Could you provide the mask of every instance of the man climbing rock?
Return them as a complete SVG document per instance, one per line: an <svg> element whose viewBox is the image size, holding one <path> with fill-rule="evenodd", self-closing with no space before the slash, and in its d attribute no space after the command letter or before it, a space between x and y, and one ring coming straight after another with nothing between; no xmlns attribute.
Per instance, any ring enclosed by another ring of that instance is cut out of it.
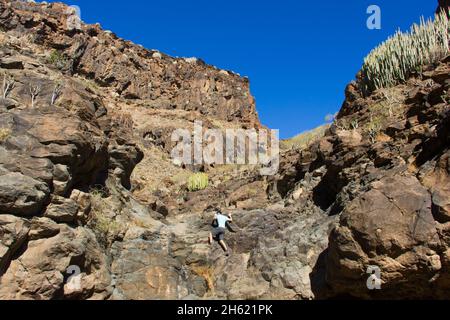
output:
<svg viewBox="0 0 450 320"><path fill-rule="evenodd" d="M216 212L214 218L213 225L213 229L211 233L209 235L209 244L212 245L214 240L218 242L226 254L229 257L229 253L228 248L224 240L224 238L226 231L227 227L227 223L231 223L233 221L232 216L231 214L225 215L222 212L220 208L216 208L215 210Z"/></svg>

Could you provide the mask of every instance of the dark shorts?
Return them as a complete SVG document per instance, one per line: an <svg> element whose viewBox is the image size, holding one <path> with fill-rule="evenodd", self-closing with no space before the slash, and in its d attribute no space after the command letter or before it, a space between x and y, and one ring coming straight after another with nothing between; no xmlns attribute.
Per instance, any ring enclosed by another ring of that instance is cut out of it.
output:
<svg viewBox="0 0 450 320"><path fill-rule="evenodd" d="M221 228L217 227L219 228L214 228L212 232L213 238L217 241L223 241L226 230L225 228Z"/></svg>

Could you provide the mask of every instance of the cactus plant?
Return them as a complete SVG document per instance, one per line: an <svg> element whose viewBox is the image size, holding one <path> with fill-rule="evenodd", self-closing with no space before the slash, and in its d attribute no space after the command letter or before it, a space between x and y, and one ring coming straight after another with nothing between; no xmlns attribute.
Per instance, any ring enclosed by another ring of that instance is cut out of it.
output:
<svg viewBox="0 0 450 320"><path fill-rule="evenodd" d="M207 174L203 173L196 173L189 177L188 182L188 189L191 193L192 192L203 190L207 188L209 184L209 178Z"/></svg>
<svg viewBox="0 0 450 320"><path fill-rule="evenodd" d="M393 36L376 48L366 57L361 72L361 76L359 80L362 91L366 95L378 89L391 87L406 81L414 71L420 71L421 67L425 65L437 62L449 54L449 33L450 27L448 15L443 11L441 14L437 15L435 20L431 20L426 21L422 18L420 24L414 24L411 28L410 32L403 33L399 31Z"/></svg>

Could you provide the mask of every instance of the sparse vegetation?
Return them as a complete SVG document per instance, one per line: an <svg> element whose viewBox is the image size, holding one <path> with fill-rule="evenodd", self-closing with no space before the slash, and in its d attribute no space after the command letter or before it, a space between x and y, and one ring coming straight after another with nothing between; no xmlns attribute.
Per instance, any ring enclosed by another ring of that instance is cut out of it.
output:
<svg viewBox="0 0 450 320"><path fill-rule="evenodd" d="M91 221L93 228L101 234L105 236L105 237L109 234L115 234L116 232L121 230L120 224L116 221L107 217L104 215L99 211L95 211L93 214L93 218Z"/></svg>
<svg viewBox="0 0 450 320"><path fill-rule="evenodd" d="M353 119L355 120L352 120L351 124L351 128L352 130L356 130L359 129L359 123L358 119Z"/></svg>
<svg viewBox="0 0 450 320"><path fill-rule="evenodd" d="M97 234L101 239L102 241L106 243L109 235L111 234L115 234L121 230L121 226L116 220L109 217L106 214L109 209L109 205L106 198L108 193L103 189L105 188L97 187L90 190L91 199L92 207L90 223L89 223L93 230L95 230Z"/></svg>
<svg viewBox="0 0 450 320"><path fill-rule="evenodd" d="M6 99L11 91L14 87L15 83L15 80L13 76L5 73L3 79L3 84L2 88L3 92L3 98Z"/></svg>
<svg viewBox="0 0 450 320"><path fill-rule="evenodd" d="M62 69L66 68L69 62L67 58L67 57L64 56L64 54L57 50L54 50L50 55L48 58L48 63L56 67L56 68L61 70Z"/></svg>
<svg viewBox="0 0 450 320"><path fill-rule="evenodd" d="M335 120L334 125L336 129L344 131L357 131L364 135L373 143L377 142L382 134L383 129L387 127L391 122L395 122L404 111L405 103L405 97L402 91L402 88L395 87L393 88L384 88L379 91L375 101L369 104L367 111L369 116L365 117L361 115L355 115L351 117L346 117Z"/></svg>
<svg viewBox="0 0 450 320"><path fill-rule="evenodd" d="M448 15L443 11L434 21L430 20L426 21L422 18L420 25L414 24L411 28L410 32L403 33L399 31L393 36L372 51L366 58L362 69L362 73L360 81L361 88L365 96L378 89L392 87L407 80L413 72L420 71L421 67L425 65L437 62L449 54L449 29L450 27Z"/></svg>
<svg viewBox="0 0 450 320"><path fill-rule="evenodd" d="M0 143L2 143L6 141L10 136L11 134L11 130L6 128L0 128Z"/></svg>
<svg viewBox="0 0 450 320"><path fill-rule="evenodd" d="M188 180L188 189L191 193L192 192L203 190L207 188L209 184L209 177L207 174L203 173L197 173L192 175L191 175Z"/></svg>
<svg viewBox="0 0 450 320"><path fill-rule="evenodd" d="M85 87L85 91L86 90L89 92L94 93L101 89L100 88L94 80L93 80L82 77L77 77L77 80L81 82L82 82Z"/></svg>
<svg viewBox="0 0 450 320"><path fill-rule="evenodd" d="M134 122L130 113L122 113L118 115L118 116L115 120L116 124L121 128L132 130L134 126Z"/></svg>
<svg viewBox="0 0 450 320"><path fill-rule="evenodd" d="M319 127L315 129L301 134L295 137L288 140L281 141L281 149L290 149L305 148L325 135L326 130L331 126L327 124Z"/></svg>
<svg viewBox="0 0 450 320"><path fill-rule="evenodd" d="M170 178L170 184L175 185L182 185L188 180L191 175L192 174L188 171L180 171L171 177Z"/></svg>
<svg viewBox="0 0 450 320"><path fill-rule="evenodd" d="M107 189L105 186L101 185L96 185L92 187L91 187L89 191L89 192L91 195L92 196L104 198L108 197L109 194Z"/></svg>
<svg viewBox="0 0 450 320"><path fill-rule="evenodd" d="M366 128L366 132L368 135L371 142L371 143L375 143L377 140L377 138L380 133L382 128L383 120L380 116L374 116L372 114L369 122Z"/></svg>
<svg viewBox="0 0 450 320"><path fill-rule="evenodd" d="M398 107L401 102L402 104L402 101L396 97L396 95L391 92L390 92L387 90L386 90L382 92L384 99L381 103L382 104L384 104L390 117L393 117L394 113L394 107Z"/></svg>
<svg viewBox="0 0 450 320"><path fill-rule="evenodd" d="M57 82L53 90L51 100L51 105L53 105L55 104L57 99L61 96L62 92L64 86L62 82Z"/></svg>
<svg viewBox="0 0 450 320"><path fill-rule="evenodd" d="M38 97L42 90L42 88L40 84L36 83L37 84L30 84L29 87L29 91L31 98L31 107L33 108L35 105L36 98Z"/></svg>
<svg viewBox="0 0 450 320"><path fill-rule="evenodd" d="M341 119L336 119L334 123L334 125L337 129L347 131L351 129L351 126L345 118Z"/></svg>

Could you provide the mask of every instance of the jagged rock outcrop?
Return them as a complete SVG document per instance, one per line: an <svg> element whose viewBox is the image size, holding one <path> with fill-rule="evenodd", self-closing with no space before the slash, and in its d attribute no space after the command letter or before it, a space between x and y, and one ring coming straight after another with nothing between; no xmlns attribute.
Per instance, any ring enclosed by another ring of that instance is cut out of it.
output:
<svg viewBox="0 0 450 320"><path fill-rule="evenodd" d="M42 230L38 240L32 240L28 242L26 250L17 259L13 260L1 279L0 294L1 299L33 299L37 300L67 298L80 298L103 299L108 297L108 288L111 282L109 273L107 268L106 257L99 246L92 232L84 228L73 229L66 225L58 225L47 220L47 224L38 223ZM67 271L71 265L79 266L81 273L76 276L80 278L80 287L73 289L66 282ZM31 223L37 223L37 219Z"/></svg>
<svg viewBox="0 0 450 320"><path fill-rule="evenodd" d="M147 107L156 108L196 111L206 116L212 116L227 121L238 121L249 127L259 126L254 100L250 93L248 80L233 73L209 66L199 59L172 58L156 51L151 51L119 38L111 32L102 30L99 25L72 24L73 13L67 6L58 3L44 4L35 4L19 1L0 1L0 24L2 28L14 34L26 35L28 40L46 48L55 50L51 59L55 66L68 74L77 74L93 80L100 86L111 89L113 93L132 100L144 100ZM3 61L4 66L12 66L15 61Z"/></svg>
<svg viewBox="0 0 450 320"><path fill-rule="evenodd" d="M180 259L160 250L146 237L139 246L143 231L148 235L150 227L140 229L139 225L159 225L154 235L163 246L169 246L174 232L163 222L161 214L134 201L129 191L132 187L131 174L144 157L141 140L148 129L147 118L163 124L165 114L179 118L183 126L203 117L208 124L214 121L244 127L260 127L253 100L248 89L248 80L233 73L220 70L195 59L177 59L136 46L94 26L84 25L74 29L66 20L72 13L66 5L11 1L0 1L0 64L3 83L0 102L0 299L48 299L165 298L174 297L159 287L153 291L144 286L144 295L125 288L137 285L128 270L134 266L129 260L149 259L148 253L155 251L154 260L145 260L151 274L147 284L154 286L156 269L168 278L168 283L182 273ZM175 296L181 298L191 294L201 297L208 291L199 289L205 280L196 274L192 279L182 279L187 289ZM158 114L142 118L135 129L134 119L122 111L122 106L137 110L153 110ZM74 266L80 273L69 278ZM71 281L82 283L79 287L71 287Z"/></svg>
<svg viewBox="0 0 450 320"><path fill-rule="evenodd" d="M326 135L307 150L291 153L282 164L279 176L274 178L272 184L273 192L294 197L310 195L317 206L330 216L338 216L339 223L331 232L327 249L323 252L326 274L323 279L327 282L318 292L318 297L348 297L366 299L389 298L393 299L410 298L448 298L448 230L449 168L448 163L450 142L449 127L450 113L448 92L449 88L450 60L447 56L439 65L427 67L420 78L409 79L406 84L376 92L367 98L358 95L351 85L347 88L347 99L335 123ZM369 290L367 286L368 269L371 265L381 269L382 290ZM319 169L321 177L316 187L310 192L298 187L305 184L305 177Z"/></svg>
<svg viewBox="0 0 450 320"><path fill-rule="evenodd" d="M374 297L393 298L446 298L448 286L447 260L448 240L445 235L447 210L449 177L448 159L450 142L449 127L450 113L448 96L450 67L450 61L447 57L437 68L424 73L424 80L410 80L407 85L394 88L397 92L387 118L378 118L380 123L375 143L366 149L369 159L361 161L364 157L359 158L360 165L365 167L365 171L360 178L363 182L360 190L345 203L339 227L334 230L331 236L328 257L328 282L338 293L351 295L362 298ZM363 281L368 264L377 266L382 270L383 290L369 293ZM373 104L368 104L366 113L375 112Z"/></svg>

